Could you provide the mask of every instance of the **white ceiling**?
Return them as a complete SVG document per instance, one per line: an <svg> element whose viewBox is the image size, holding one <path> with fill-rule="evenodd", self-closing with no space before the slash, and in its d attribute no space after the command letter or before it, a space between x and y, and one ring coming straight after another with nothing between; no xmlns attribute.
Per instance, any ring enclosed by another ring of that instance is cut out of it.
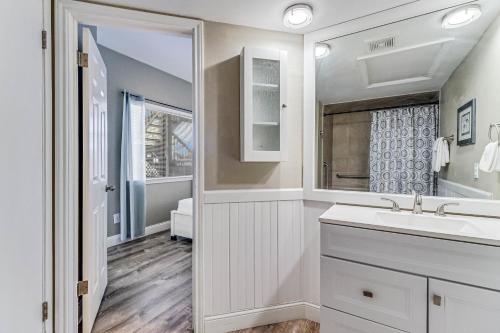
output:
<svg viewBox="0 0 500 333"><path fill-rule="evenodd" d="M441 27L442 18L448 11L442 11L328 41L331 46L331 54L327 57L316 61L316 87L317 99L325 104L335 103L439 90L481 37L485 30L497 16L500 9L500 0L484 0L479 2L484 10L480 19L467 26L461 28L446 30ZM394 36L396 46L369 53L368 42Z"/></svg>
<svg viewBox="0 0 500 333"><path fill-rule="evenodd" d="M172 35L156 32L125 29L99 26L97 29L97 42L99 44L165 72L190 82L192 81L192 40L190 36Z"/></svg>
<svg viewBox="0 0 500 333"><path fill-rule="evenodd" d="M416 2L430 2L434 1L449 2L451 0L101 0L101 2L168 13L219 22L255 27L264 29L305 33L340 23L405 4ZM297 3L307 3L313 7L314 17L311 25L303 29L297 30L291 30L284 27L282 23L282 14L287 7Z"/></svg>
<svg viewBox="0 0 500 333"><path fill-rule="evenodd" d="M370 15L386 11L400 6L409 5L405 10L405 17L411 17L416 9L423 10L429 9L442 8L463 3L470 2L470 0L100 0L101 3L110 4L171 14L211 21L240 25L279 31L284 31L302 34L307 33ZM296 3L307 3L313 7L314 16L311 25L302 29L294 30L284 27L282 20L284 9Z"/></svg>

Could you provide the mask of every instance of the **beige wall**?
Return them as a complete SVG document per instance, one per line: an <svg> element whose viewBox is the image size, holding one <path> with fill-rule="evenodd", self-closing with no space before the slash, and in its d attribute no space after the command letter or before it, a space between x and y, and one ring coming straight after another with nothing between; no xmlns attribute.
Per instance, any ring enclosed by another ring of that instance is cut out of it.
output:
<svg viewBox="0 0 500 333"><path fill-rule="evenodd" d="M463 62L452 75L441 91L441 123L440 132L441 136L456 134L457 112L458 108L473 98L476 98L477 105L476 114L476 144L460 147L454 142L450 148L450 163L447 169L441 172L441 177L448 180L494 193L496 199L500 199L500 173L487 174L481 171L479 180L473 180L473 162L479 162L484 148L488 141L488 128L490 123L500 121L500 19L497 19L487 31L483 37Z"/></svg>
<svg viewBox="0 0 500 333"><path fill-rule="evenodd" d="M303 90L303 39L301 35L269 31L233 25L210 22L206 22L205 29L205 183L205 190L260 188L293 188L302 187L302 112ZM288 123L288 161L280 163L240 163L240 132L239 128L240 104L240 54L243 47L274 48L288 51L288 99L287 103Z"/></svg>

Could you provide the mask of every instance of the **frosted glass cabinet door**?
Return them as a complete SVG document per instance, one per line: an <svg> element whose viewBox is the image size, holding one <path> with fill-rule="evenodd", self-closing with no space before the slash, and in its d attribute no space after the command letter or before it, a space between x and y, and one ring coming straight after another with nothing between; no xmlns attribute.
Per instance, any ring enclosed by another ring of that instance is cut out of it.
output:
<svg viewBox="0 0 500 333"><path fill-rule="evenodd" d="M429 333L500 333L500 292L448 282L433 279L429 279Z"/></svg>
<svg viewBox="0 0 500 333"><path fill-rule="evenodd" d="M277 162L286 160L287 151L286 142L286 69L287 55L285 51L244 48L241 57L241 112L240 116L241 128L241 161L250 161Z"/></svg>

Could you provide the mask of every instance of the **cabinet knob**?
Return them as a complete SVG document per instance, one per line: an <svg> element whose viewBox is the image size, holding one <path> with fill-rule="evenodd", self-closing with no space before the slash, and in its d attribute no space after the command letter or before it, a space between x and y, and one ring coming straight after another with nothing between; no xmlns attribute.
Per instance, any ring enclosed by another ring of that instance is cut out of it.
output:
<svg viewBox="0 0 500 333"><path fill-rule="evenodd" d="M362 292L363 296L369 298L373 298L374 296L373 292L368 290L363 290Z"/></svg>
<svg viewBox="0 0 500 333"><path fill-rule="evenodd" d="M287 106L286 104L282 104L282 108L284 109L288 107Z"/></svg>
<svg viewBox="0 0 500 333"><path fill-rule="evenodd" d="M437 306L441 306L442 301L442 297L438 295L434 294L433 293L432 300L433 304Z"/></svg>

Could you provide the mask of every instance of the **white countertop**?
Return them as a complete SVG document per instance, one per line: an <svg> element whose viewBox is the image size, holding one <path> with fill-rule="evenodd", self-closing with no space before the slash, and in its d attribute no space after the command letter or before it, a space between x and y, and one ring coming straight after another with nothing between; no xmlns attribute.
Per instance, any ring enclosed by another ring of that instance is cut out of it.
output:
<svg viewBox="0 0 500 333"><path fill-rule="evenodd" d="M333 206L320 216L319 221L323 223L339 225L406 234L482 244L500 246L500 219L466 216L461 216L449 214L445 217L438 217L431 213L426 213L416 216L409 211L393 212L388 209L355 206L338 204Z"/></svg>

